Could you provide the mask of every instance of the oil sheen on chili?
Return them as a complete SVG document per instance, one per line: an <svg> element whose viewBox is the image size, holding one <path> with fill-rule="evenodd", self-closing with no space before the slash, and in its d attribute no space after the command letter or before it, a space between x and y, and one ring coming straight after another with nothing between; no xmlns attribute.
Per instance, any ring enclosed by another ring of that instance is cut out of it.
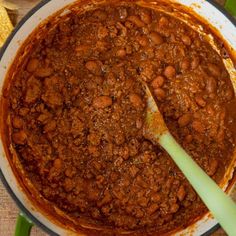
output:
<svg viewBox="0 0 236 236"><path fill-rule="evenodd" d="M10 83L8 115L11 121L9 137L18 155L27 176L41 195L50 202L75 219L84 218L96 225L137 232L144 230L144 234L159 235L189 224L193 220L206 212L206 208L190 185L165 151L144 138L143 127L146 105L145 93L139 81L145 79L151 88L170 131L178 141L196 161L213 179L219 183L231 161L234 144L235 115L230 111L236 107L234 93L228 74L221 57L204 38L180 20L156 11L133 4L122 4L115 5L101 5L96 9L78 14L72 11L66 18L62 18L55 26L49 24L47 33L40 38L35 39L34 45Z"/></svg>

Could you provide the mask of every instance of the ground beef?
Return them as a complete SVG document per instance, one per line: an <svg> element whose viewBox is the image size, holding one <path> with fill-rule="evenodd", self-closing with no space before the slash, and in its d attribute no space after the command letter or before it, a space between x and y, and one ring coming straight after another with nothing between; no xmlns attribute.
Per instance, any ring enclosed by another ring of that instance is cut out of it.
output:
<svg viewBox="0 0 236 236"><path fill-rule="evenodd" d="M143 132L146 104L146 95L139 81L143 80L148 83L157 101L160 110L171 132L178 141L208 174L217 182L221 180L230 162L234 145L233 128L235 124L235 116L230 111L236 104L233 90L228 73L218 53L196 32L184 23L163 13L136 5L119 3L118 5L102 5L96 9L80 14L72 12L39 39L12 80L8 99L10 104L8 111L11 118L11 140L27 175L42 196L74 218L89 218L94 224L133 231L144 230L159 235L181 226L185 226L194 219L206 212L206 208L183 175L165 151L144 138Z"/></svg>

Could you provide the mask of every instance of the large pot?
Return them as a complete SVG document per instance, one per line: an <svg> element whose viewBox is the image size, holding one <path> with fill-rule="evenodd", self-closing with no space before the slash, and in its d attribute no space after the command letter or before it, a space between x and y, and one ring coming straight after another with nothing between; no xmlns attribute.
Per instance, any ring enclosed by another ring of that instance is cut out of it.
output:
<svg viewBox="0 0 236 236"><path fill-rule="evenodd" d="M23 187L14 171L14 163L11 163L10 159L7 155L6 148L1 138L0 147L0 175L2 180L10 194L26 217L31 220L26 220L23 216L19 216L16 235L27 235L31 226L31 221L38 225L51 235L84 235L81 233L75 232L71 227L54 220L49 216L47 212L35 204L31 197L25 192ZM188 21L191 26L194 27L203 34L207 34L197 24L188 17L187 11L191 15L198 15L198 17L203 24L213 25L212 29L222 38L231 55L232 60L228 59L225 63L230 73L233 84L236 92L236 72L233 65L233 61L236 62L236 21L224 10L215 5L213 1L199 0L164 0L167 2L171 2L173 7L179 10L175 12L170 12L170 14L174 14L178 17ZM18 50L26 39L40 23L54 13L73 3L78 0L44 0L28 13L18 25L3 47L0 53L0 79L1 97L2 95L2 87L8 71L16 55ZM181 229L177 232L173 233L175 235L201 235L211 231L217 228L217 221L208 213L185 229ZM234 185L234 181L233 174L236 163L236 155L233 156L232 162L225 175L220 185L224 190L230 193ZM158 8L160 0L148 1L143 0L143 4L148 4ZM1 135L4 136L4 125L2 117L2 105L1 107ZM97 2L96 0L92 1L81 1L83 5L89 2ZM228 7L236 7L234 2L231 6L229 3ZM67 10L62 10L65 15ZM164 8L167 13L168 8ZM179 2L182 6L178 6Z"/></svg>

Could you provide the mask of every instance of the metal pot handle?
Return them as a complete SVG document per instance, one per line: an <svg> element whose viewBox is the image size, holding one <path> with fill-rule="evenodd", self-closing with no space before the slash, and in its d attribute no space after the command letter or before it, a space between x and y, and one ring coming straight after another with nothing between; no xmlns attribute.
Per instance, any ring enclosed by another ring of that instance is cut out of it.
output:
<svg viewBox="0 0 236 236"><path fill-rule="evenodd" d="M21 212L18 216L15 230L15 236L29 236L31 231L31 229L33 225L33 223L22 213Z"/></svg>
<svg viewBox="0 0 236 236"><path fill-rule="evenodd" d="M234 0L226 0L225 7L225 9L229 12L234 16L236 17L236 1Z"/></svg>

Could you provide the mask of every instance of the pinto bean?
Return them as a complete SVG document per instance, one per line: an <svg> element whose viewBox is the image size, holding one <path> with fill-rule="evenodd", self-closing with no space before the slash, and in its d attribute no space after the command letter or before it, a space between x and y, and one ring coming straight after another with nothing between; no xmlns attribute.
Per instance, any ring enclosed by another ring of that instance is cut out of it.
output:
<svg viewBox="0 0 236 236"><path fill-rule="evenodd" d="M182 115L178 120L178 123L180 127L182 127L186 126L191 122L192 116L191 115L187 113L187 114Z"/></svg>
<svg viewBox="0 0 236 236"><path fill-rule="evenodd" d="M154 93L158 100L161 101L162 101L164 98L165 100L166 94L164 90L160 88L156 88L154 91Z"/></svg>
<svg viewBox="0 0 236 236"><path fill-rule="evenodd" d="M150 14L144 11L141 11L140 16L141 20L146 24L150 24L152 22L152 18Z"/></svg>
<svg viewBox="0 0 236 236"><path fill-rule="evenodd" d="M143 106L143 102L140 96L134 93L130 94L129 98L132 105L137 108L141 108Z"/></svg>
<svg viewBox="0 0 236 236"><path fill-rule="evenodd" d="M185 140L186 143L191 143L193 139L192 135L187 135L184 140Z"/></svg>
<svg viewBox="0 0 236 236"><path fill-rule="evenodd" d="M119 49L118 51L117 49L116 56L122 58L126 56L126 50L122 49Z"/></svg>
<svg viewBox="0 0 236 236"><path fill-rule="evenodd" d="M162 16L159 20L159 25L161 28L165 28L169 25L169 21L167 17Z"/></svg>
<svg viewBox="0 0 236 236"><path fill-rule="evenodd" d="M180 202L183 201L186 195L186 193L185 189L183 185L182 184L178 190L177 195L177 196Z"/></svg>
<svg viewBox="0 0 236 236"><path fill-rule="evenodd" d="M216 172L218 167L218 161L215 159L211 160L210 159L209 164L208 171L207 172L209 176L213 176Z"/></svg>
<svg viewBox="0 0 236 236"><path fill-rule="evenodd" d="M213 76L218 77L221 75L221 69L216 65L212 63L208 63L207 66L207 67L209 71Z"/></svg>
<svg viewBox="0 0 236 236"><path fill-rule="evenodd" d="M100 152L98 148L98 147L90 145L88 147L88 151L91 156L95 157L99 157L100 156Z"/></svg>
<svg viewBox="0 0 236 236"><path fill-rule="evenodd" d="M143 211L139 208L137 208L135 212L135 216L138 218L142 218L144 215Z"/></svg>
<svg viewBox="0 0 236 236"><path fill-rule="evenodd" d="M133 23L138 27L144 27L145 25L143 21L141 21L141 19L137 16L133 16L135 15L128 17L128 20Z"/></svg>
<svg viewBox="0 0 236 236"><path fill-rule="evenodd" d="M89 200L92 201L97 201L99 198L100 193L99 189L95 187L89 186L87 189L87 195Z"/></svg>
<svg viewBox="0 0 236 236"><path fill-rule="evenodd" d="M125 8L120 8L119 11L119 16L121 20L123 20L127 18L128 14L127 9Z"/></svg>
<svg viewBox="0 0 236 236"><path fill-rule="evenodd" d="M186 35L183 35L181 38L181 39L185 45L190 46L192 42L190 37Z"/></svg>
<svg viewBox="0 0 236 236"><path fill-rule="evenodd" d="M206 81L206 91L209 93L215 93L217 88L217 84L216 80L212 77L208 77Z"/></svg>
<svg viewBox="0 0 236 236"><path fill-rule="evenodd" d="M162 36L156 32L151 32L149 36L151 40L154 44L159 45L163 43L163 41L164 41Z"/></svg>
<svg viewBox="0 0 236 236"><path fill-rule="evenodd" d="M174 77L176 74L176 69L172 66L167 66L164 71L164 75L168 78L169 78L169 79Z"/></svg>
<svg viewBox="0 0 236 236"><path fill-rule="evenodd" d="M44 67L46 68L39 68L35 71L34 75L37 77L43 78L51 76L53 73L53 69L49 67Z"/></svg>
<svg viewBox="0 0 236 236"><path fill-rule="evenodd" d="M142 31L144 35L148 35L150 33L150 29L148 27L144 27L143 26Z"/></svg>
<svg viewBox="0 0 236 236"><path fill-rule="evenodd" d="M56 129L57 124L55 120L51 120L51 121L47 123L44 127L44 132L47 133L52 131Z"/></svg>
<svg viewBox="0 0 236 236"><path fill-rule="evenodd" d="M142 207L147 207L149 200L148 198L144 197L140 197L138 200L138 204Z"/></svg>
<svg viewBox="0 0 236 236"><path fill-rule="evenodd" d="M192 59L191 66L192 69L195 69L199 66L200 62L200 58L196 56L195 55Z"/></svg>
<svg viewBox="0 0 236 236"><path fill-rule="evenodd" d="M25 107L21 108L19 111L19 115L24 117L25 116L29 113L30 109Z"/></svg>
<svg viewBox="0 0 236 236"><path fill-rule="evenodd" d="M233 99L234 95L234 92L232 88L226 88L225 92L225 96L228 101L231 101L229 100Z"/></svg>
<svg viewBox="0 0 236 236"><path fill-rule="evenodd" d="M25 132L22 130L13 134L12 138L14 142L14 143L18 144L23 145L26 143L27 136Z"/></svg>
<svg viewBox="0 0 236 236"><path fill-rule="evenodd" d="M99 61L88 61L87 63L86 61L85 67L92 73L96 75L100 75L102 73L101 64Z"/></svg>
<svg viewBox="0 0 236 236"><path fill-rule="evenodd" d="M33 59L30 59L27 65L27 71L31 73L33 72L38 68L39 64L39 60L35 58L31 58Z"/></svg>
<svg viewBox="0 0 236 236"><path fill-rule="evenodd" d="M134 27L134 23L130 21L126 21L125 23L125 27L127 27L129 29L133 29Z"/></svg>
<svg viewBox="0 0 236 236"><path fill-rule="evenodd" d="M96 146L100 145L101 140L100 136L96 133L90 133L87 138L87 139L92 145Z"/></svg>
<svg viewBox="0 0 236 236"><path fill-rule="evenodd" d="M170 210L171 213L176 213L179 209L179 205L175 203L176 204L171 205Z"/></svg>
<svg viewBox="0 0 236 236"><path fill-rule="evenodd" d="M181 69L184 71L188 70L190 67L190 60L188 58L184 58L186 59L183 59L180 65Z"/></svg>
<svg viewBox="0 0 236 236"><path fill-rule="evenodd" d="M155 52L153 48L152 47L148 47L147 49L146 47L145 53L148 59L153 59L155 55Z"/></svg>
<svg viewBox="0 0 236 236"><path fill-rule="evenodd" d="M192 125L193 129L197 132L202 133L206 130L205 129L203 125L200 121L193 121Z"/></svg>
<svg viewBox="0 0 236 236"><path fill-rule="evenodd" d="M95 10L93 14L93 16L96 20L101 21L105 21L107 18L107 13L105 11L99 10Z"/></svg>
<svg viewBox="0 0 236 236"><path fill-rule="evenodd" d="M108 36L109 33L107 28L103 26L102 26L98 28L97 37L100 39L102 39Z"/></svg>
<svg viewBox="0 0 236 236"><path fill-rule="evenodd" d="M60 170L62 167L62 160L60 158L56 158L58 159L55 159L53 163L53 167L57 170Z"/></svg>
<svg viewBox="0 0 236 236"><path fill-rule="evenodd" d="M156 203L160 202L161 200L161 198L160 194L154 193L151 195L151 200Z"/></svg>
<svg viewBox="0 0 236 236"><path fill-rule="evenodd" d="M18 128L18 129L22 128L24 123L22 119L19 117L14 117L12 120L12 124L14 128Z"/></svg>
<svg viewBox="0 0 236 236"><path fill-rule="evenodd" d="M157 211L160 207L158 204L154 203L152 204L151 204L147 210L148 214L151 215Z"/></svg>
<svg viewBox="0 0 236 236"><path fill-rule="evenodd" d="M99 96L101 97L96 97L93 101L93 106L96 108L100 108L102 109L108 107L112 105L112 99L108 96Z"/></svg>
<svg viewBox="0 0 236 236"><path fill-rule="evenodd" d="M136 121L136 127L137 129L141 129L143 125L143 123L141 119L139 117Z"/></svg>
<svg viewBox="0 0 236 236"><path fill-rule="evenodd" d="M159 88L163 86L165 80L163 76L158 76L151 82L151 86L155 89Z"/></svg>
<svg viewBox="0 0 236 236"><path fill-rule="evenodd" d="M78 57L88 56L90 54L91 50L91 48L87 45L79 45L75 48L76 54Z"/></svg>
<svg viewBox="0 0 236 236"><path fill-rule="evenodd" d="M201 107L205 107L206 106L206 102L203 98L202 96L198 95L196 97L195 95L195 100L197 104Z"/></svg>
<svg viewBox="0 0 236 236"><path fill-rule="evenodd" d="M71 192L75 186L75 183L69 178L65 178L63 185L64 188L66 192Z"/></svg>
<svg viewBox="0 0 236 236"><path fill-rule="evenodd" d="M148 41L147 37L143 36L139 36L138 38L137 36L137 41L141 46L146 47L148 45Z"/></svg>
<svg viewBox="0 0 236 236"><path fill-rule="evenodd" d="M32 76L28 79L27 84L27 88L25 96L25 101L28 103L32 103L36 101L36 100L40 98L41 92L41 86L42 86L40 81L34 77Z"/></svg>

